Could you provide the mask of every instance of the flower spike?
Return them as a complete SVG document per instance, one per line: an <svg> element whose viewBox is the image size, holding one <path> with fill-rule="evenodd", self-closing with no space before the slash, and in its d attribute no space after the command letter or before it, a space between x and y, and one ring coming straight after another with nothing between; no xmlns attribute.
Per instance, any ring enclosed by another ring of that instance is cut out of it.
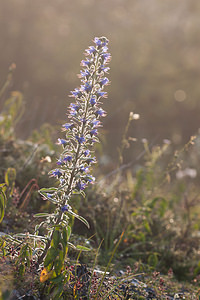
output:
<svg viewBox="0 0 200 300"><path fill-rule="evenodd" d="M68 214L74 214L69 203L71 196L75 193L84 194L84 191L88 184L95 182L95 178L90 174L92 165L96 163L96 159L91 150L95 142L99 142L98 137L98 129L101 125L100 118L106 116L106 112L100 107L101 104L100 99L108 97L104 89L109 84L109 80L105 75L110 69L106 66L112 57L108 51L108 39L105 37L94 37L94 44L85 50L86 59L81 61L81 68L79 76L81 82L80 87L76 88L72 91L70 96L74 98L74 102L69 105L67 116L68 116L67 122L63 124L62 129L66 134L65 138L59 138L57 144L61 145L63 150L57 162L57 168L51 171L49 174L57 180L57 188L51 188L46 192L40 191L41 194L56 206L52 223L50 223L48 218L43 224L48 228L48 239L42 253L37 262L42 263L48 252L54 243L52 241L57 233L55 234L56 230L61 229L65 232L66 226L70 227ZM85 219L83 223L88 224Z"/></svg>

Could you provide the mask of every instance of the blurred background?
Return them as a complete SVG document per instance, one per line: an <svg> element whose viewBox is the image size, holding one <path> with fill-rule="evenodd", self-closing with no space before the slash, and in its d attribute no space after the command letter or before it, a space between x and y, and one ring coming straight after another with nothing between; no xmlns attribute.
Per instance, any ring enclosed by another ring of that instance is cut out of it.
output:
<svg viewBox="0 0 200 300"><path fill-rule="evenodd" d="M22 92L24 96L25 112L17 128L18 137L27 138L35 128L39 128L44 122L59 126L65 121L67 108L71 101L68 97L71 91L80 84L76 75L80 69L79 63L83 58L83 52L91 44L94 37L105 35L110 41L110 51L112 55L110 76L111 84L108 88L109 98L105 100L104 107L108 114L107 118L103 120L104 126L104 150L109 159L115 160L117 156L116 148L120 143L130 110L140 115L140 119L131 125L129 135L139 139L146 138L154 143L161 143L163 139L168 139L178 146L188 141L189 137L197 133L199 128L200 90L200 41L199 36L200 20L199 16L200 2L195 0L170 0L166 1L154 0L103 0L99 1L91 0L34 0L0 0L0 84L3 85L10 64L15 62L16 68L11 88ZM128 160L135 156L133 147L128 154Z"/></svg>

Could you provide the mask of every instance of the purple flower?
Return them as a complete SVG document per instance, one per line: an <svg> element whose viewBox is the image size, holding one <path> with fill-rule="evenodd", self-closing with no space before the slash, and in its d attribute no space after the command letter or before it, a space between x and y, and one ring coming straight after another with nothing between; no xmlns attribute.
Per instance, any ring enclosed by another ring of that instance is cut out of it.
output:
<svg viewBox="0 0 200 300"><path fill-rule="evenodd" d="M99 38L95 37L94 39L94 43L99 47L103 47L107 45L108 44L108 40L104 37Z"/></svg>
<svg viewBox="0 0 200 300"><path fill-rule="evenodd" d="M81 107L80 103L78 102L74 103L71 103L69 107L70 108L69 112L71 116L76 116L77 114L77 110L78 112Z"/></svg>
<svg viewBox="0 0 200 300"><path fill-rule="evenodd" d="M62 165L63 164L63 160L61 158L57 161L57 165Z"/></svg>
<svg viewBox="0 0 200 300"><path fill-rule="evenodd" d="M94 42L97 46L101 46L102 43L100 39L96 37L94 38Z"/></svg>
<svg viewBox="0 0 200 300"><path fill-rule="evenodd" d="M81 96L84 94L77 88L76 87L74 91L71 91L72 95L72 97L81 98Z"/></svg>
<svg viewBox="0 0 200 300"><path fill-rule="evenodd" d="M61 185L63 185L65 183L65 179L61 178L59 180Z"/></svg>
<svg viewBox="0 0 200 300"><path fill-rule="evenodd" d="M90 131L91 138L93 135L97 135L98 133L97 129L94 129Z"/></svg>
<svg viewBox="0 0 200 300"><path fill-rule="evenodd" d="M69 210L69 206L67 205L63 205L65 206L61 207L61 210L64 214L64 212Z"/></svg>
<svg viewBox="0 0 200 300"><path fill-rule="evenodd" d="M111 57L110 53L103 53L102 52L101 57L104 61L105 62L107 63L111 58Z"/></svg>
<svg viewBox="0 0 200 300"><path fill-rule="evenodd" d="M70 162L72 160L72 156L69 155L67 156L62 160L65 162Z"/></svg>
<svg viewBox="0 0 200 300"><path fill-rule="evenodd" d="M106 112L101 108L100 108L95 112L96 116L102 116L102 117L106 116Z"/></svg>
<svg viewBox="0 0 200 300"><path fill-rule="evenodd" d="M107 77L105 77L99 82L101 83L99 83L102 88L103 85L107 85L109 82L109 81Z"/></svg>
<svg viewBox="0 0 200 300"><path fill-rule="evenodd" d="M103 52L107 52L108 51L108 47L106 46L105 46L101 49Z"/></svg>
<svg viewBox="0 0 200 300"><path fill-rule="evenodd" d="M79 102L75 103L71 103L70 106L71 109L77 111L81 108L81 106Z"/></svg>
<svg viewBox="0 0 200 300"><path fill-rule="evenodd" d="M81 166L80 168L80 172L83 173L83 172L87 173L89 169L88 167Z"/></svg>
<svg viewBox="0 0 200 300"><path fill-rule="evenodd" d="M80 74L81 79L82 78L86 77L87 81L91 75L91 73L87 70L82 71L81 69Z"/></svg>
<svg viewBox="0 0 200 300"><path fill-rule="evenodd" d="M52 198L53 195L49 193L46 194L48 198Z"/></svg>
<svg viewBox="0 0 200 300"><path fill-rule="evenodd" d="M69 111L69 113L72 117L77 115L77 111L72 109Z"/></svg>
<svg viewBox="0 0 200 300"><path fill-rule="evenodd" d="M77 136L75 137L76 139L79 143L79 144L83 144L81 143L85 142L85 139L82 135L81 137Z"/></svg>
<svg viewBox="0 0 200 300"><path fill-rule="evenodd" d="M58 140L57 144L62 145L66 145L67 143L67 141L63 139L58 138Z"/></svg>
<svg viewBox="0 0 200 300"><path fill-rule="evenodd" d="M80 181L76 184L76 188L78 191L86 189L85 188L86 184Z"/></svg>
<svg viewBox="0 0 200 300"><path fill-rule="evenodd" d="M99 89L96 94L97 94L97 97L102 97L106 98L107 96L107 92L104 92Z"/></svg>
<svg viewBox="0 0 200 300"><path fill-rule="evenodd" d="M50 176L56 177L60 178L58 177L62 176L62 172L58 169L56 169L51 172L52 175Z"/></svg>
<svg viewBox="0 0 200 300"><path fill-rule="evenodd" d="M97 51L95 47L94 46L90 46L89 49L86 49L86 53L90 55L92 54L96 54Z"/></svg>
<svg viewBox="0 0 200 300"><path fill-rule="evenodd" d="M82 153L86 156L88 156L90 154L90 150L88 149L86 150Z"/></svg>
<svg viewBox="0 0 200 300"><path fill-rule="evenodd" d="M87 92L87 93L91 91L92 89L92 87L90 83L86 82L84 86L81 86L83 90Z"/></svg>
<svg viewBox="0 0 200 300"><path fill-rule="evenodd" d="M100 124L101 122L99 120L95 119L93 119L91 123L91 125L95 128L102 126Z"/></svg>
<svg viewBox="0 0 200 300"><path fill-rule="evenodd" d="M102 71L106 73L109 73L107 72L111 69L108 67L103 66L105 65L101 65L98 70L99 72L103 72Z"/></svg>
<svg viewBox="0 0 200 300"><path fill-rule="evenodd" d="M93 95L93 97L91 97L90 101L89 101L92 106L94 106L96 103L96 99Z"/></svg>
<svg viewBox="0 0 200 300"><path fill-rule="evenodd" d="M95 177L92 176L92 175L88 175L84 177L84 180L88 182L93 183L95 182Z"/></svg>
<svg viewBox="0 0 200 300"><path fill-rule="evenodd" d="M82 66L86 67L90 67L93 62L93 60L82 60L81 63Z"/></svg>
<svg viewBox="0 0 200 300"><path fill-rule="evenodd" d="M74 126L74 124L70 123L65 123L67 124L63 124L62 127L64 127L66 130L71 129L72 130Z"/></svg>

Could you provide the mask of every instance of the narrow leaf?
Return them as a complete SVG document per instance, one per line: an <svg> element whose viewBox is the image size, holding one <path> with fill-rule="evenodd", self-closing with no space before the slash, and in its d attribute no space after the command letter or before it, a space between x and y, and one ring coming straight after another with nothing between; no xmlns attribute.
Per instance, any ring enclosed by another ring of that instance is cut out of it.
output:
<svg viewBox="0 0 200 300"><path fill-rule="evenodd" d="M86 220L82 217L76 214L72 211L69 211L67 212L81 221L89 228L90 228L89 223L86 221L88 220Z"/></svg>
<svg viewBox="0 0 200 300"><path fill-rule="evenodd" d="M91 249L81 245L78 245L76 246L77 250L86 251L90 251Z"/></svg>
<svg viewBox="0 0 200 300"><path fill-rule="evenodd" d="M37 213L39 214L35 214L34 217L47 217L51 215L52 214L44 213Z"/></svg>
<svg viewBox="0 0 200 300"><path fill-rule="evenodd" d="M68 246L75 250L76 250L76 246L74 245L70 242L68 242Z"/></svg>

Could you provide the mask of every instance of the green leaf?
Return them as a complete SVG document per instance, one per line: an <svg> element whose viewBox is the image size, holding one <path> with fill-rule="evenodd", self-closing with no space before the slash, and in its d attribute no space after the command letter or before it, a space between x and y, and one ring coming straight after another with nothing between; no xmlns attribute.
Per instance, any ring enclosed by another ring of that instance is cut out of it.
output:
<svg viewBox="0 0 200 300"><path fill-rule="evenodd" d="M5 183L1 183L0 186L0 191L3 187L4 188L8 185Z"/></svg>
<svg viewBox="0 0 200 300"><path fill-rule="evenodd" d="M66 246L65 249L64 249L60 251L59 252L59 260L62 262L64 262L66 249Z"/></svg>
<svg viewBox="0 0 200 300"><path fill-rule="evenodd" d="M38 217L36 218L43 217L47 217L51 215L52 214L46 213L38 213L33 216L34 217Z"/></svg>
<svg viewBox="0 0 200 300"><path fill-rule="evenodd" d="M76 246L77 250L86 251L91 251L91 249L81 245L78 245Z"/></svg>
<svg viewBox="0 0 200 300"><path fill-rule="evenodd" d="M197 275L200 273L200 261L199 261L196 268L195 267L194 274Z"/></svg>
<svg viewBox="0 0 200 300"><path fill-rule="evenodd" d="M64 259L68 249L67 245L65 244L63 240L61 240L61 243L63 248L60 252L62 251L63 253L63 257L62 255L63 259ZM59 255L61 258L60 254Z"/></svg>
<svg viewBox="0 0 200 300"><path fill-rule="evenodd" d="M132 234L132 237L136 239L138 241L145 242L145 234L142 232L137 233L139 234Z"/></svg>
<svg viewBox="0 0 200 300"><path fill-rule="evenodd" d="M39 190L39 193L43 193L43 192L47 193L51 192L49 193L57 191L57 188L52 188L54 187L50 188L43 188Z"/></svg>
<svg viewBox="0 0 200 300"><path fill-rule="evenodd" d="M60 231L56 229L53 234L53 239L52 240L54 248L57 248L60 241L61 236Z"/></svg>
<svg viewBox="0 0 200 300"><path fill-rule="evenodd" d="M54 283L55 284L62 282L63 279L65 278L63 274L61 274L56 277L51 279L50 281Z"/></svg>
<svg viewBox="0 0 200 300"><path fill-rule="evenodd" d="M22 277L24 275L25 269L25 265L23 264L22 263L19 267L19 273Z"/></svg>
<svg viewBox="0 0 200 300"><path fill-rule="evenodd" d="M46 243L47 237L43 236L41 236L29 234L28 237L34 239L38 239L42 241L45 241ZM19 233L20 234L15 234L13 238L9 236L11 238L14 240L14 237L20 238L24 237L22 238L27 238L27 234Z"/></svg>
<svg viewBox="0 0 200 300"><path fill-rule="evenodd" d="M153 253L149 255L148 260L148 264L153 267L155 268L158 263L158 260L157 253Z"/></svg>
<svg viewBox="0 0 200 300"><path fill-rule="evenodd" d="M154 207L156 203L160 198L158 197L157 197L153 198L153 200L147 205L151 208L155 208Z"/></svg>
<svg viewBox="0 0 200 300"><path fill-rule="evenodd" d="M68 240L70 238L71 234L71 226L68 226L67 228Z"/></svg>
<svg viewBox="0 0 200 300"><path fill-rule="evenodd" d="M76 214L72 211L69 211L66 213L70 214L75 217L81 221L89 228L90 228L89 223L86 221L88 220L86 220L82 217Z"/></svg>
<svg viewBox="0 0 200 300"><path fill-rule="evenodd" d="M46 257L44 261L44 267L46 267L51 263L54 261L58 254L58 250L53 247L51 247L48 251Z"/></svg>
<svg viewBox="0 0 200 300"><path fill-rule="evenodd" d="M5 181L8 186L9 186L15 181L16 177L16 170L13 168L8 168L5 175Z"/></svg>
<svg viewBox="0 0 200 300"><path fill-rule="evenodd" d="M155 197L151 202L149 205L150 208L154 208L156 204L157 203L158 203L157 205L159 206L158 211L161 217L163 217L166 210L168 204L167 200L163 197Z"/></svg>
<svg viewBox="0 0 200 300"><path fill-rule="evenodd" d="M0 224L2 221L5 213L6 199L7 201L6 196L4 192L3 189L0 189Z"/></svg>
<svg viewBox="0 0 200 300"><path fill-rule="evenodd" d="M63 299L61 297L63 293L63 286L62 282L57 286L56 286L53 292L53 298L51 299Z"/></svg>
<svg viewBox="0 0 200 300"><path fill-rule="evenodd" d="M56 200L50 197L48 197L47 192L42 192L40 189L39 193L43 196L45 196L43 197L47 199L54 204L58 204L60 203Z"/></svg>
<svg viewBox="0 0 200 300"><path fill-rule="evenodd" d="M56 274L59 275L63 267L63 261L59 259L58 258L55 262L54 266Z"/></svg>
<svg viewBox="0 0 200 300"><path fill-rule="evenodd" d="M152 233L149 223L146 219L145 221L144 219L143 224L147 232L150 234Z"/></svg>
<svg viewBox="0 0 200 300"><path fill-rule="evenodd" d="M62 232L63 237L63 241L65 245L67 245L68 237L67 231L66 228L63 228L63 234Z"/></svg>
<svg viewBox="0 0 200 300"><path fill-rule="evenodd" d="M68 246L75 250L76 250L76 246L74 245L70 242L68 242Z"/></svg>
<svg viewBox="0 0 200 300"><path fill-rule="evenodd" d="M163 217L167 208L168 203L167 202L165 198L162 198L161 201L159 211L161 217Z"/></svg>

